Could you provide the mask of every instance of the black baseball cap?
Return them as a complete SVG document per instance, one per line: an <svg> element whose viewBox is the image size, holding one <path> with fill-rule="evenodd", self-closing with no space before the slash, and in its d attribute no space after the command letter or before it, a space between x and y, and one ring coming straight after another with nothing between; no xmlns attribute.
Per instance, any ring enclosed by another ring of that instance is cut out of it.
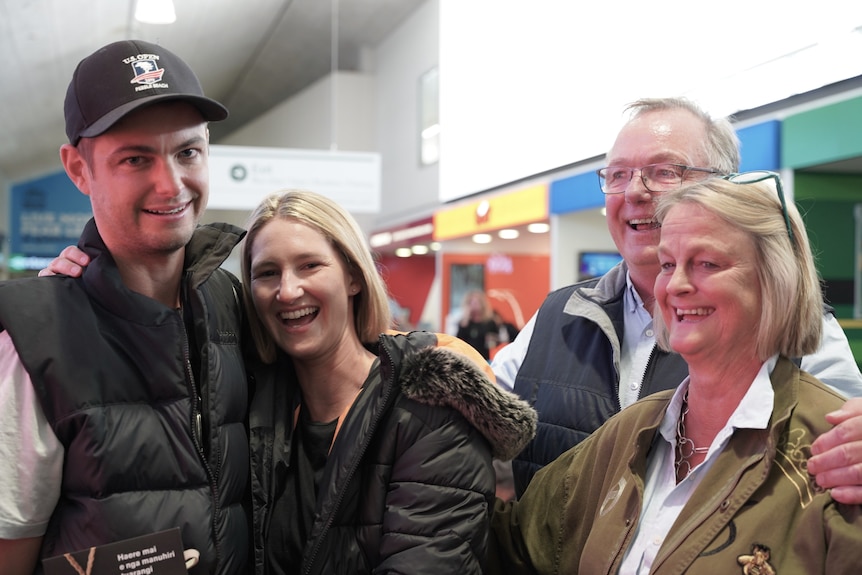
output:
<svg viewBox="0 0 862 575"><path fill-rule="evenodd" d="M81 137L92 137L103 133L126 115L142 106L165 100L184 100L196 106L206 121L219 121L228 117L228 111L222 104L205 96L197 77L188 65L176 55L163 47L141 40L126 40L108 44L82 60L77 66L67 90L64 107L67 137L72 145L76 145Z"/></svg>

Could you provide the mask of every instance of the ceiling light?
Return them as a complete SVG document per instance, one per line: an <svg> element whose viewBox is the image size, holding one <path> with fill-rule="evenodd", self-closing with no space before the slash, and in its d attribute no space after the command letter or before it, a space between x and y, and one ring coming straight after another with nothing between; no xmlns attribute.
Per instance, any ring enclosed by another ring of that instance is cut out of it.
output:
<svg viewBox="0 0 862 575"><path fill-rule="evenodd" d="M371 235L369 239L369 244L372 248L376 248L388 245L393 242L392 233L388 232L382 232Z"/></svg>
<svg viewBox="0 0 862 575"><path fill-rule="evenodd" d="M429 250L428 246L422 245L415 245L411 247L411 252L416 255L423 255L428 254Z"/></svg>
<svg viewBox="0 0 862 575"><path fill-rule="evenodd" d="M519 231L515 229L502 229L498 231L498 236L502 239L515 239L519 237Z"/></svg>
<svg viewBox="0 0 862 575"><path fill-rule="evenodd" d="M491 243L493 237L489 234L484 233L481 233L473 235L472 240L474 243L481 244L486 244Z"/></svg>
<svg viewBox="0 0 862 575"><path fill-rule="evenodd" d="M176 22L176 17L174 5L172 0L136 0L135 19L140 22L150 24L170 24Z"/></svg>
<svg viewBox="0 0 862 575"><path fill-rule="evenodd" d="M432 242L429 246L431 250L435 252L440 250L442 246L440 242Z"/></svg>
<svg viewBox="0 0 862 575"><path fill-rule="evenodd" d="M421 134L422 138L427 139L432 138L436 136L440 133L440 125L437 123L435 123L422 130Z"/></svg>
<svg viewBox="0 0 862 575"><path fill-rule="evenodd" d="M550 227L548 223L540 222L535 222L537 223L532 223L527 226L528 231L532 233L546 233L549 231Z"/></svg>
<svg viewBox="0 0 862 575"><path fill-rule="evenodd" d="M402 247L404 248L399 248L395 250L395 255L398 257L409 257L413 254L410 248Z"/></svg>

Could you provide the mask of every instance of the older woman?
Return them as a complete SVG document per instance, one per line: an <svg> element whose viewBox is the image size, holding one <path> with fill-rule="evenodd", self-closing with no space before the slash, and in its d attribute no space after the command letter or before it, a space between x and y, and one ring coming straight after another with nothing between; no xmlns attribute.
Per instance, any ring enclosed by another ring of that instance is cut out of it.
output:
<svg viewBox="0 0 862 575"><path fill-rule="evenodd" d="M252 335L262 362L251 369L256 381L250 416L256 574L462 573L482 573L495 485L492 457L511 458L534 433L535 414L526 404L492 384L473 362L442 347L442 336L428 333L382 334L391 323L386 292L356 222L334 202L312 192L290 191L267 197L252 215L242 255L242 272Z"/></svg>
<svg viewBox="0 0 862 575"><path fill-rule="evenodd" d="M661 272L655 284L657 339L663 347L680 353L689 365L689 376L677 389L647 397L611 419L590 438L538 473L519 503L498 504L493 522L497 544L491 555L501 573L522 573L852 573L862 564L862 515L859 507L837 504L805 470L812 440L828 428L824 414L839 407L845 399L797 367L792 358L812 352L819 344L821 324L821 291L804 226L795 206L785 204L777 174L761 173L711 179L661 196L656 214L662 226L659 250Z"/></svg>

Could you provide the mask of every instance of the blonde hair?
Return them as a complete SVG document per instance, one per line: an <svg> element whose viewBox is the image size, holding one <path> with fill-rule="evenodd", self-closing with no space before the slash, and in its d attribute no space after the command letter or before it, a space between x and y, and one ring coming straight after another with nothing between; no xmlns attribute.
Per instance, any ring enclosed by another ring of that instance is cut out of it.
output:
<svg viewBox="0 0 862 575"><path fill-rule="evenodd" d="M659 195L655 218L661 223L673 207L680 204L694 204L706 209L749 236L755 246L756 258L755 267L760 286L761 316L758 323L756 353L762 361L777 353L793 358L813 353L819 347L822 329L823 299L820 281L804 224L794 202L787 202L787 211L794 238L790 240L781 205L775 189L769 184L770 180L753 183L734 183L721 178L712 178ZM669 351L668 332L661 314L657 308L653 316L657 342L662 349Z"/></svg>
<svg viewBox="0 0 862 575"><path fill-rule="evenodd" d="M494 319L494 312L489 299L485 292L479 289L471 289L465 293L462 302L462 319L470 319L470 310L469 303L474 297L478 298L481 305L481 315L478 321L486 321Z"/></svg>
<svg viewBox="0 0 862 575"><path fill-rule="evenodd" d="M286 190L272 193L260 203L250 216L242 250L241 262L244 299L248 313L251 334L261 359L268 364L276 359L276 344L265 328L255 309L251 293L251 250L257 235L266 224L275 219L294 219L313 228L323 235L341 257L347 269L361 285L361 290L354 296L354 327L359 340L366 343L374 342L390 326L391 316L385 284L379 274L371 254L365 243L364 235L353 217L336 203L328 198L317 193L303 190Z"/></svg>

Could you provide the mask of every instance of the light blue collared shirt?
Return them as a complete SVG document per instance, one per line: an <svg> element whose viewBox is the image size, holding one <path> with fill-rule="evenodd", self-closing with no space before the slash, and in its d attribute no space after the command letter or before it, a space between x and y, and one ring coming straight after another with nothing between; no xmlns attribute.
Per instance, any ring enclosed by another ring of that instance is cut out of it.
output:
<svg viewBox="0 0 862 575"><path fill-rule="evenodd" d="M623 307L624 334L621 343L620 378L618 389L618 395L621 407L625 408L639 399L645 371L655 345L655 335L652 315L646 309L640 296L632 284L629 274L626 274L626 288L624 292Z"/></svg>

